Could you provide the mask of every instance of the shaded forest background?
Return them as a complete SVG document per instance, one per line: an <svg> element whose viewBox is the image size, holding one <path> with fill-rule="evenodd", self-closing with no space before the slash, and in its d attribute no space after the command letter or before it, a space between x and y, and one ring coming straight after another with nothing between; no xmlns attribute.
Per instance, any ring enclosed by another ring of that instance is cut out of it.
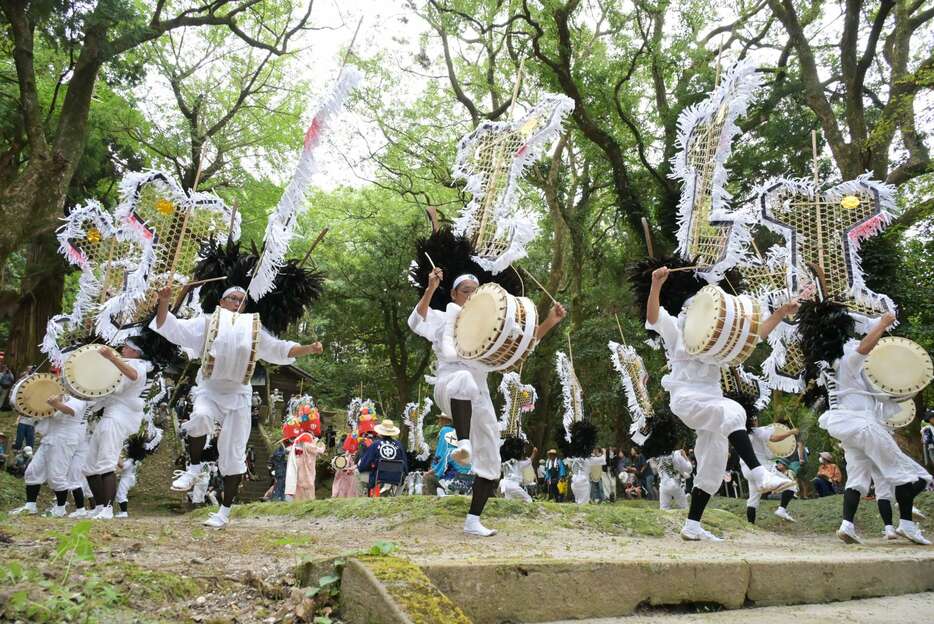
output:
<svg viewBox="0 0 934 624"><path fill-rule="evenodd" d="M561 400L552 357L570 335L587 413L600 427L602 444L623 443L629 422L620 383L609 362L608 340L618 340L617 314L628 341L639 346L645 336L624 275L627 263L645 254L639 219L650 220L659 249L671 251L679 188L668 176L680 111L702 100L715 84L718 68L748 56L759 62L766 83L743 121L730 163L730 189L739 204L770 176L808 177L811 172L811 130L818 131L821 176L828 184L867 172L898 187L899 218L886 234L863 247L869 286L892 296L901 308L899 332L934 350L934 178L929 151L934 120L934 7L920 0L815 2L743 0L722 8L698 1L422 0L394 3L393 19L364 25L361 38L388 46L362 45L349 55L367 76L342 123L355 148L331 143L343 185L324 180L311 199L293 253L300 256L323 226L332 229L313 257L329 278L325 297L291 335L321 337L327 354L301 362L317 379L312 394L327 408L341 409L360 388L397 419L405 403L431 392L422 380L431 362L428 343L410 333L404 323L418 296L405 277L415 238L429 232L424 210L429 204L450 220L468 199L450 175L457 140L483 120L508 120L547 92L565 93L577 106L555 148L528 171L521 200L541 212L543 231L523 265L569 307L569 319L537 348L522 374L539 389L540 401L526 427L537 446L551 445L560 427ZM311 101L324 93L307 77L308 47L324 56L347 52L313 47L324 0L194 2L102 0L96 3L0 0L0 308L0 342L16 370L36 361L46 318L69 304L78 280L58 256L53 232L69 208L92 198L114 207L124 172L163 167L189 187L201 166L201 185L238 204L244 218L244 239L259 240L299 151ZM777 396L771 411L795 411L798 423L813 432L812 450L828 443L791 397ZM641 346L660 401L661 355ZM515 108L510 102L521 64L523 80ZM349 39L357 18L346 18ZM775 241L757 237L763 250Z"/></svg>

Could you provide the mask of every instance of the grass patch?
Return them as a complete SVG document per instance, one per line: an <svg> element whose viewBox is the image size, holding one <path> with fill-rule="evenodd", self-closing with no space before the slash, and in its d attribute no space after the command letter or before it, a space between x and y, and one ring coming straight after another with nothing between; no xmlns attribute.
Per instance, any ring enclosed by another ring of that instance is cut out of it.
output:
<svg viewBox="0 0 934 624"><path fill-rule="evenodd" d="M108 576L112 582L126 586L126 592L134 603L138 602L141 607L151 606L153 601L166 602L189 599L195 596L201 589L194 579L182 575L145 568L132 563L113 563L108 565Z"/></svg>

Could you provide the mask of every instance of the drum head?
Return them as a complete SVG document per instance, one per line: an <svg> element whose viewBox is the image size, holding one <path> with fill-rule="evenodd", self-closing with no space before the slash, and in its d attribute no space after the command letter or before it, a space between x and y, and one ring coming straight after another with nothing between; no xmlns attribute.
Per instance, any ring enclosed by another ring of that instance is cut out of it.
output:
<svg viewBox="0 0 934 624"><path fill-rule="evenodd" d="M886 423L890 426L896 428L902 428L912 423L916 415L916 406L913 399L907 401L899 402L898 405L900 408L900 412L886 419Z"/></svg>
<svg viewBox="0 0 934 624"><path fill-rule="evenodd" d="M498 330L502 326L506 311L508 293L497 284L484 284L475 291L462 308L455 323L454 338L459 356L470 358L480 356L494 341Z"/></svg>
<svg viewBox="0 0 934 624"><path fill-rule="evenodd" d="M63 380L70 394L82 399L89 400L104 397L116 391L120 384L122 375L115 365L101 355L98 351L102 345L85 345L67 355L63 365L62 372Z"/></svg>
<svg viewBox="0 0 934 624"><path fill-rule="evenodd" d="M55 408L49 406L47 402L50 397L64 394L64 388L56 377L48 373L37 373L29 376L17 384L15 395L10 399L18 413L34 418L45 418L54 414Z"/></svg>
<svg viewBox="0 0 934 624"><path fill-rule="evenodd" d="M898 337L885 337L880 340L867 358L865 366L866 377L874 387L881 391L894 396L911 397L925 388L934 379L934 364L924 348L909 339Z"/></svg>
<svg viewBox="0 0 934 624"><path fill-rule="evenodd" d="M775 457L784 458L789 456L794 453L797 447L797 441L794 435L777 442L770 441L766 444ZM789 431L789 428L783 424L779 423L772 425L773 429L773 433L784 433Z"/></svg>
<svg viewBox="0 0 934 624"><path fill-rule="evenodd" d="M345 469L348 465L348 460L346 455L339 455L332 458L331 465L334 470L341 470Z"/></svg>
<svg viewBox="0 0 934 624"><path fill-rule="evenodd" d="M683 335L685 349L692 354L696 354L702 351L713 335L718 318L722 298L717 288L712 286L704 286L692 299L686 311Z"/></svg>

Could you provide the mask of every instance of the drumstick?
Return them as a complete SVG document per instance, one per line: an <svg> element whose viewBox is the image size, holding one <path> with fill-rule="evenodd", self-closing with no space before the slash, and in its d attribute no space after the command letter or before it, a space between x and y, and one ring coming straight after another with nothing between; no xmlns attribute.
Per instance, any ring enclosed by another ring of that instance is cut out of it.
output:
<svg viewBox="0 0 934 624"><path fill-rule="evenodd" d="M532 280L551 300L555 305L559 305L559 303L548 291L528 270L523 267L523 270Z"/></svg>
<svg viewBox="0 0 934 624"><path fill-rule="evenodd" d="M427 252L423 252L426 258L427 258L433 269L437 268L435 264L430 256Z"/></svg>
<svg viewBox="0 0 934 624"><path fill-rule="evenodd" d="M614 313L614 314L621 338L622 342L625 346L626 342L617 313Z"/></svg>
<svg viewBox="0 0 934 624"><path fill-rule="evenodd" d="M691 265L693 266L682 267L671 269L669 269L669 273L671 272L675 272L693 270L699 268L699 265Z"/></svg>
<svg viewBox="0 0 934 624"><path fill-rule="evenodd" d="M302 260L298 266L303 266L310 256L312 252L321 241L324 237L329 231L329 228L325 227L327 228L322 229L318 235L315 240L309 248Z"/></svg>

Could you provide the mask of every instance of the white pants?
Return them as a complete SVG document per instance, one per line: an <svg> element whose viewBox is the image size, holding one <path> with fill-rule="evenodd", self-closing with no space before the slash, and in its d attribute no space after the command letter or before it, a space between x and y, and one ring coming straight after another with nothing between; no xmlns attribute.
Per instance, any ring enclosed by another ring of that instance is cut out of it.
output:
<svg viewBox="0 0 934 624"><path fill-rule="evenodd" d="M519 483L511 479L503 478L500 482L500 488L505 498L512 500L518 500L526 502L532 502L531 496L523 489Z"/></svg>
<svg viewBox="0 0 934 624"><path fill-rule="evenodd" d="M69 469L72 457L78 445L77 441L71 442L56 441L52 443L42 443L34 455L25 472L24 480L27 485L36 485L47 484L52 490L57 492L70 490Z"/></svg>
<svg viewBox="0 0 934 624"><path fill-rule="evenodd" d="M923 467L908 456L900 449L892 436L880 422L858 416L850 419L835 418L828 423L827 429L829 434L839 440L844 450L847 474L846 488L857 490L864 496L868 494L871 482L875 480L878 488L881 482L883 491L891 500L892 487L923 479L930 482L932 477Z"/></svg>
<svg viewBox="0 0 934 624"><path fill-rule="evenodd" d="M740 466L743 477L749 482L749 495L747 501L747 507L752 507L757 509L761 500L762 493L753 487L750 481L750 471L743 461ZM766 470L776 475L788 479L787 475L783 475L778 469L774 462L770 462L762 465ZM797 483L789 490L797 494Z"/></svg>
<svg viewBox="0 0 934 624"><path fill-rule="evenodd" d="M81 489L89 493L84 471L89 443L87 436L82 436L70 461L68 477L69 483L68 490Z"/></svg>
<svg viewBox="0 0 934 624"><path fill-rule="evenodd" d="M129 459L125 459L123 469L118 483L115 500L118 504L128 502L128 493L135 485L137 481L137 473L138 467L135 461Z"/></svg>
<svg viewBox="0 0 934 624"><path fill-rule="evenodd" d="M460 370L452 373L439 375L434 386L434 401L444 413L451 415L451 399L470 400L472 405L470 429L469 436L472 454L471 465L472 472L480 477L491 480L497 480L501 475L500 445L500 435L499 426L494 407L487 386L485 372Z"/></svg>
<svg viewBox="0 0 934 624"><path fill-rule="evenodd" d="M182 426L191 437L209 436L213 433L216 422L220 424L220 433L214 442L218 451L218 469L222 476L240 475L246 473L246 452L251 429L251 417L249 404L239 409L224 409L213 397L210 391L199 389L193 403L193 408L190 420Z"/></svg>
<svg viewBox="0 0 934 624"><path fill-rule="evenodd" d="M746 412L739 403L720 396L714 396L689 389L680 389L671 396L670 410L687 426L697 433L694 451L697 463L694 486L711 495L715 495L721 485L726 469L729 452L728 435L736 431L745 430Z"/></svg>
<svg viewBox="0 0 934 624"><path fill-rule="evenodd" d="M587 474L580 474L572 477L571 482L571 489L575 499L575 502L580 505L588 503L590 500L590 481Z"/></svg>
<svg viewBox="0 0 934 624"><path fill-rule="evenodd" d="M684 509L688 507L688 501L682 484L680 480L662 476L659 485L659 506L661 510L678 509Z"/></svg>
<svg viewBox="0 0 934 624"><path fill-rule="evenodd" d="M112 406L105 409L104 415L97 424L89 442L84 471L86 476L115 472L121 451L127 438L139 429L142 419L142 413L132 411L122 406Z"/></svg>

